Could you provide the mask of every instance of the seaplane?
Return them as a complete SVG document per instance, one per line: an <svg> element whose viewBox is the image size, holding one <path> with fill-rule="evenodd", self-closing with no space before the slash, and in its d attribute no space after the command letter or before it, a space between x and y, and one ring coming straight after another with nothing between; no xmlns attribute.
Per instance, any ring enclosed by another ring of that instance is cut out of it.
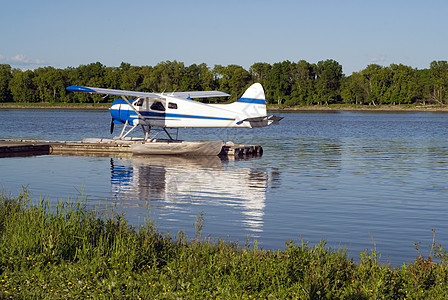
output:
<svg viewBox="0 0 448 300"><path fill-rule="evenodd" d="M237 101L227 104L208 104L193 100L199 98L226 97L231 95L220 91L196 91L161 93L154 93L79 86L70 86L65 89L72 92L95 93L122 97L113 102L110 108L111 118L111 135L113 132L115 123L123 125L120 135L113 139L120 140L129 140L128 135L139 126L143 129L144 136L143 141L155 142L159 141L149 135L152 128L161 128L169 136L169 142L176 142L166 129L178 128L251 128L268 126L272 124L278 124L282 117L267 115L265 95L262 85L254 82Z"/></svg>

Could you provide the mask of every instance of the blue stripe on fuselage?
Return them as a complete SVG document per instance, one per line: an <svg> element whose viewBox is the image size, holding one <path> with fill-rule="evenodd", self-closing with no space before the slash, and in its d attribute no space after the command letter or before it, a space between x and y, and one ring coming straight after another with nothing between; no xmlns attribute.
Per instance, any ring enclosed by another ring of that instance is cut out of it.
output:
<svg viewBox="0 0 448 300"><path fill-rule="evenodd" d="M233 118L211 117L209 116L189 115L184 114L164 113L152 112L148 112L140 111L140 114L145 117L163 117L184 118L200 119L221 120L227 120L231 121L236 120ZM131 112L132 117L133 116L137 114L134 112Z"/></svg>
<svg viewBox="0 0 448 300"><path fill-rule="evenodd" d="M189 115L183 114L163 113L143 111L139 111L139 112L143 117L148 118L163 118L167 117L176 118L180 118L201 119L216 120L231 121L235 121L235 119L233 118L213 117L209 116ZM134 119L138 117L136 113L133 111L129 111L129 117Z"/></svg>
<svg viewBox="0 0 448 300"><path fill-rule="evenodd" d="M180 114L168 114L170 113L166 114L166 117L183 118L201 119L218 120L234 121L236 119L232 118L213 117L207 116L190 115Z"/></svg>

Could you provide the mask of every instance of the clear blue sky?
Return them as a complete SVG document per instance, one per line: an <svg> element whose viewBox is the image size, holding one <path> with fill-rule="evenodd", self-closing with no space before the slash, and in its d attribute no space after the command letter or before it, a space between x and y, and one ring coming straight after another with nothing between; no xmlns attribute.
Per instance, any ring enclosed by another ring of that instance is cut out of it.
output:
<svg viewBox="0 0 448 300"><path fill-rule="evenodd" d="M343 66L343 72L347 75L360 70L373 63L387 66L393 63L400 63L419 69L428 68L432 60L448 60L448 0L416 1L412 0L300 1L229 0L225 1L179 1L109 0L105 1L85 0L70 1L60 0L39 1L29 0L13 0L1 4L2 11L0 19L0 63L7 63L14 67L25 69L49 66L60 68L73 67L98 61L107 66L119 66L123 61L135 65L153 65L166 60L183 62L187 65L205 63L209 66L236 64L248 69L255 62L275 63L287 60L295 62L303 59L311 63L333 58Z"/></svg>

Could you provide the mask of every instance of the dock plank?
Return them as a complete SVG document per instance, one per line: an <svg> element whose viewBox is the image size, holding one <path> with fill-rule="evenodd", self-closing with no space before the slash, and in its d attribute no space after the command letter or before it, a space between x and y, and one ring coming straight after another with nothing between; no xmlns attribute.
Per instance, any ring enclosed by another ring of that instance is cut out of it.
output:
<svg viewBox="0 0 448 300"><path fill-rule="evenodd" d="M132 152L129 141L112 141L102 142L80 141L47 141L25 140L10 140L0 139L0 156L31 155L54 154L84 155L89 154L93 155L98 154L108 154L112 155L119 154L131 154ZM224 157L227 156L232 156L237 158L251 156L261 156L263 152L261 145L228 144L224 144L221 151L218 156Z"/></svg>
<svg viewBox="0 0 448 300"><path fill-rule="evenodd" d="M50 154L50 145L45 142L26 141L14 140L0 140L0 156L14 156L15 154L24 155L46 154Z"/></svg>

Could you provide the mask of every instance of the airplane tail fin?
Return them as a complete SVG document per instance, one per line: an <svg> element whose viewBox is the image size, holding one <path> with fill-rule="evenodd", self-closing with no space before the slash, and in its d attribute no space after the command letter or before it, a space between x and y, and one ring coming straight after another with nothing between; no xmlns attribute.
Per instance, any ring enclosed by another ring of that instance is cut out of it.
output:
<svg viewBox="0 0 448 300"><path fill-rule="evenodd" d="M249 87L244 93L241 98L232 104L238 109L238 111L247 118L253 118L266 117L267 113L266 108L266 103L264 91L262 85L259 83L255 83Z"/></svg>
<svg viewBox="0 0 448 300"><path fill-rule="evenodd" d="M266 102L263 88L260 83L253 83L244 93L240 99L230 105L234 111L238 112L237 122L238 126L244 122L249 122L250 127L262 127L267 126L271 124L278 124L278 121L282 119L282 117L271 116L267 116Z"/></svg>
<svg viewBox="0 0 448 300"><path fill-rule="evenodd" d="M262 104L266 105L264 90L261 84L259 83L254 83L246 90L242 96L237 102L249 103Z"/></svg>

